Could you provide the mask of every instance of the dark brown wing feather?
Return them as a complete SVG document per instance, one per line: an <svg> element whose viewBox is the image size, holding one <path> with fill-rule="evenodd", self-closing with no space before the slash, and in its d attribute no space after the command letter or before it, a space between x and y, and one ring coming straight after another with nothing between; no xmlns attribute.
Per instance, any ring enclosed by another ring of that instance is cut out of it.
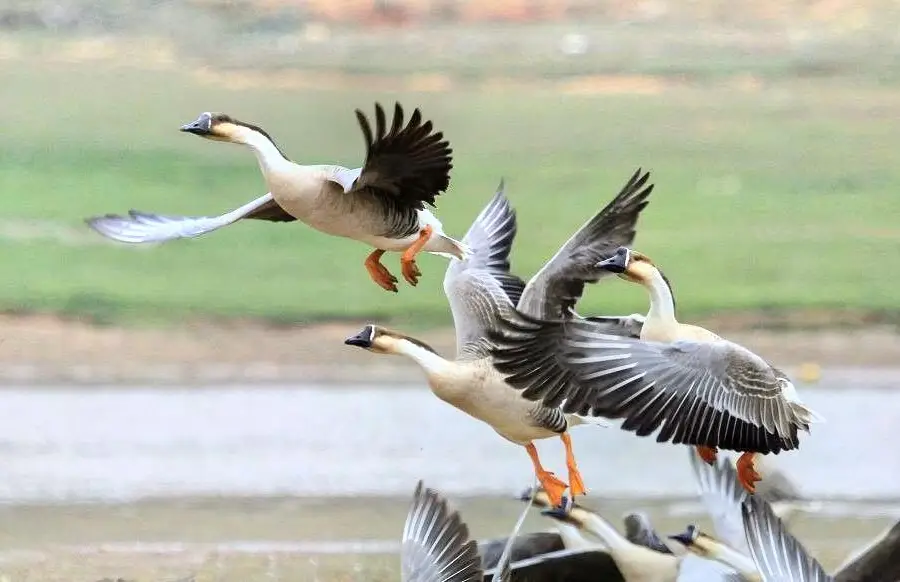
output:
<svg viewBox="0 0 900 582"><path fill-rule="evenodd" d="M355 110L366 144L366 158L359 177L353 185L353 191L366 189L375 193L391 204L404 208L424 209L424 203L434 206L436 196L448 188L452 166L452 150L441 132L433 132L432 121L423 121L420 110L416 108L407 123L403 125L404 113L400 103L396 104L391 127L387 127L385 114L380 104L375 104L375 132L363 111Z"/></svg>
<svg viewBox="0 0 900 582"><path fill-rule="evenodd" d="M272 200L243 217L245 219L255 219L276 222L289 222L298 220L286 211L273 200Z"/></svg>
<svg viewBox="0 0 900 582"><path fill-rule="evenodd" d="M654 185L648 182L649 174L638 168L614 199L580 228L528 283L517 306L522 313L546 319L557 319L569 317L576 303L580 299L586 283L594 283L613 274L596 268L597 262L612 255L619 246L631 246L636 234L636 225L641 212L648 204Z"/></svg>

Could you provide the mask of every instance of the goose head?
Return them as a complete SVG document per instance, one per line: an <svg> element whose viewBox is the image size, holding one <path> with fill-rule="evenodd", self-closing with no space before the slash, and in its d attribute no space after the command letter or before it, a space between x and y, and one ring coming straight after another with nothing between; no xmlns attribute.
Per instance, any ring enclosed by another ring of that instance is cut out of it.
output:
<svg viewBox="0 0 900 582"><path fill-rule="evenodd" d="M395 354L408 353L411 349L417 351L424 350L433 354L437 353L432 347L422 341L403 334L377 325L369 324L356 334L345 339L345 345L355 346L379 354Z"/></svg>
<svg viewBox="0 0 900 582"><path fill-rule="evenodd" d="M659 271L650 258L643 254L623 246L617 248L614 254L610 257L597 263L594 267L616 274L620 277L626 280L637 283L646 283L652 276L654 271Z"/></svg>
<svg viewBox="0 0 900 582"><path fill-rule="evenodd" d="M718 544L713 538L703 533L696 525L688 525L684 532L674 535L667 536L671 539L679 543L693 553L711 559Z"/></svg>
<svg viewBox="0 0 900 582"><path fill-rule="evenodd" d="M267 142L273 146L277 147L272 138L267 132L258 126L237 120L226 113L204 112L195 120L180 127L180 131L193 134L206 139L249 145L253 145Z"/></svg>

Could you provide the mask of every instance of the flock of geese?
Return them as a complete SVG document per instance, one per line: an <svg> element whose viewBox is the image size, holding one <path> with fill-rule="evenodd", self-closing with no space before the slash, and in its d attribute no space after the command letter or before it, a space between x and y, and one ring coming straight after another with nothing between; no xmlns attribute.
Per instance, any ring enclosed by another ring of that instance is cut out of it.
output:
<svg viewBox="0 0 900 582"><path fill-rule="evenodd" d="M185 217L130 211L127 216L109 214L88 219L86 223L105 237L125 243L154 243L203 235L244 219L284 222L300 221L327 234L355 239L375 248L363 261L370 278L383 289L397 293L399 280L380 262L385 251L399 252L402 278L415 287L422 274L415 260L421 251L450 258L443 283L456 329L457 356L448 360L421 339L372 323L344 341L375 354L405 356L420 365L435 396L491 426L499 435L527 450L539 485L532 500L560 522L599 536L625 580L676 580L690 563L661 544L640 546L644 560L665 575L639 574L625 557L631 550L607 523L575 502L587 489L576 462L568 429L583 424L607 426L611 420L621 420L620 428L642 437L656 433L656 441L688 445L705 466L728 473L746 500L734 501L733 516L743 512L742 552L739 572L769 580L824 580L826 575L802 554L770 509L752 495L760 479L755 463L757 455L799 449L799 433L822 419L803 403L788 375L748 349L699 326L678 321L672 283L649 257L633 248L637 222L655 187L639 168L607 205L582 225L528 282L512 272L509 257L517 228L516 216L502 182L461 241L448 236L428 206L449 187L453 156L449 143L417 109L407 118L397 103L389 126L384 109L376 103L374 125L362 111L355 111L367 150L361 167L353 169L334 164L301 165L289 160L265 130L222 113L204 113L181 130L207 139L245 145L255 153L269 192L219 217ZM475 580L485 575L458 516L449 512L437 492L418 487L404 534L404 580ZM650 300L647 314L582 316L574 310L586 286L614 277L645 287ZM565 482L542 466L534 441L558 436L564 443L568 478ZM735 469L718 459L718 449L740 452ZM707 537L683 538L688 548L705 548Z"/></svg>
<svg viewBox="0 0 900 582"><path fill-rule="evenodd" d="M401 537L401 580L413 582L479 582L483 580L535 582L869 582L895 582L900 579L900 521L853 553L830 575L788 530L789 519L809 505L801 498L787 499L775 489L750 495L739 482L736 469L724 458L709 465L694 448L689 453L698 491L713 524L714 535L689 524L683 533L662 537L644 513L636 512L625 516L625 535L599 513L576 504L566 509L555 507L544 490L535 487L520 495L526 506L508 538L478 542L469 539L468 529L458 512L448 510L447 501L437 492L418 483ZM552 531L517 534L531 507L542 508L542 514L553 520Z"/></svg>

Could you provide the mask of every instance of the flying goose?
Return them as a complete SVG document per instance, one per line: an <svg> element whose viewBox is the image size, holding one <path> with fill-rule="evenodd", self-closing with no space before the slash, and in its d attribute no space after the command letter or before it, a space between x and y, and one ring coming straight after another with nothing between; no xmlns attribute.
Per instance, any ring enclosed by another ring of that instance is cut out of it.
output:
<svg viewBox="0 0 900 582"><path fill-rule="evenodd" d="M566 509L556 508L543 510L543 514L575 525L598 537L613 559L625 582L736 582L742 579L732 570L721 564L687 553L673 554L659 552L631 542L619 533L610 523L597 513L588 511L577 505L573 505Z"/></svg>
<svg viewBox="0 0 900 582"><path fill-rule="evenodd" d="M752 559L759 571L764 582L829 582L834 580L822 567L788 531L781 520L777 517L768 503L751 495L743 501L741 508L743 526Z"/></svg>
<svg viewBox="0 0 900 582"><path fill-rule="evenodd" d="M691 449L691 461L703 501L712 519L717 540L705 534L694 526L689 526L686 532L672 537L695 554L716 560L735 568L748 580L761 580L760 575L752 559L743 521L742 504L750 495L738 484L735 470L728 459L720 457L712 467L700 460L698 455ZM883 582L900 578L900 560L895 558L900 554L900 521L862 547L853 551L843 564L834 571L833 578L839 582ZM765 502L783 526L787 526L785 516L792 516L798 508L798 499L788 500L759 491L752 497ZM805 508L802 496L799 501L801 508Z"/></svg>
<svg viewBox="0 0 900 582"><path fill-rule="evenodd" d="M597 421L527 400L505 382L492 363L487 336L503 313L514 312L514 306L534 315L564 317L581 294L585 283L600 279L592 265L622 242L632 240L637 219L654 186L646 185L648 174L638 170L611 203L585 224L527 284L510 272L509 254L516 231L516 215L504 193L503 182L467 232L463 241L472 251L465 260L451 262L444 277L444 290L450 304L456 331L457 354L454 360L447 360L421 340L377 325L367 325L357 334L345 340L346 344L360 347L377 354L403 355L417 362L424 370L431 390L441 399L489 425L504 438L525 448L531 459L536 476L555 504L560 504L567 485L542 466L533 440L559 436L565 446L569 485L573 497L586 492L572 449L568 428Z"/></svg>
<svg viewBox="0 0 900 582"><path fill-rule="evenodd" d="M517 310L504 312L491 336L491 354L496 368L505 374L507 383L521 390L526 397L541 400L546 406L562 405L562 410L624 420L620 428L646 437L661 427L656 441L695 445L705 461L714 462L718 447L743 452L736 464L740 483L752 493L759 478L753 464L755 453L772 453L799 448L798 430L809 431L810 424L822 419L802 403L793 384L785 374L749 350L703 328L678 322L675 317L675 301L670 282L647 256L623 246L594 266L649 289L650 307L638 333L626 338L616 318L552 320Z"/></svg>
<svg viewBox="0 0 900 582"><path fill-rule="evenodd" d="M423 121L420 109L415 109L405 126L403 108L397 102L391 126L387 126L384 109L375 103L375 130L360 109L356 115L365 140L366 154L362 168L350 169L337 165L300 165L288 159L267 132L257 126L239 121L226 114L206 112L180 130L211 140L241 144L253 149L270 192L236 209L216 217L165 216L132 210L128 216L109 214L86 219L87 224L107 238L126 243L153 243L200 236L243 219L256 219L277 222L301 221L323 233L357 240L376 248L363 263L371 278L385 290L397 292L397 279L379 261L385 251L401 252L401 272L410 285L416 285L420 275L415 256L422 251L460 259L465 258L465 246L445 234L440 222L424 204L434 205L436 196L447 189L450 179L452 150L441 132L433 132L431 121Z"/></svg>
<svg viewBox="0 0 900 582"><path fill-rule="evenodd" d="M740 506L748 494L739 481L736 470L728 458L720 457L711 465L703 461L695 449L691 448L689 452L690 462L702 503L712 520L715 533L719 540L749 560L749 551L743 529ZM794 494L786 498L780 489L760 487L755 495L769 502L776 514L783 520L792 515L797 509L814 505L801 497L798 491L794 488ZM683 539L678 540L690 549L701 549ZM785 479L780 473L772 473Z"/></svg>
<svg viewBox="0 0 900 582"><path fill-rule="evenodd" d="M482 582L485 575L475 541L469 539L468 528L456 511L449 511L447 501L433 489L423 487L423 482L419 481L414 492L413 499L405 521L401 541L401 582ZM509 582L511 570L509 558L512 546L530 508L529 503L520 516L496 565L493 578L500 582Z"/></svg>
<svg viewBox="0 0 900 582"><path fill-rule="evenodd" d="M754 562L745 554L731 546L702 532L696 525L688 525L684 532L669 537L685 546L687 550L700 557L716 561L736 570L742 579L748 582L761 582L762 580ZM746 542L741 545L746 547Z"/></svg>
<svg viewBox="0 0 900 582"><path fill-rule="evenodd" d="M630 512L624 516L623 521L626 539L633 544L643 546L654 551L665 554L674 554L672 547L663 540L653 526L648 516L642 512ZM581 534L581 530L576 526L566 521L554 519L554 523L563 539L567 549L596 549L598 545L597 541L588 541ZM531 503L534 508L551 509L555 508L547 494L542 488L537 490L527 489L518 497L522 501ZM588 513L597 513L592 510L573 501L568 507L576 507ZM601 544L602 549L609 549Z"/></svg>

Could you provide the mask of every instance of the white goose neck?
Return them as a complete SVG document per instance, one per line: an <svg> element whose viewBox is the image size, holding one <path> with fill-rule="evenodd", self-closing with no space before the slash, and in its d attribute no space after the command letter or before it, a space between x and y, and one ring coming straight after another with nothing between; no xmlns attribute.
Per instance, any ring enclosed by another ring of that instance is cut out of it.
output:
<svg viewBox="0 0 900 582"><path fill-rule="evenodd" d="M265 173L277 170L291 164L268 137L257 131L244 127L238 136L239 143L243 143L252 149L257 157L261 170Z"/></svg>
<svg viewBox="0 0 900 582"><path fill-rule="evenodd" d="M675 303L671 288L659 270L654 267L650 271L645 283L650 295L650 308L647 315L647 321L668 324L677 324L675 313Z"/></svg>
<svg viewBox="0 0 900 582"><path fill-rule="evenodd" d="M604 519L594 514L589 513L585 518L585 523L591 533L595 535L611 550L624 549L632 547L634 545L623 536L609 523Z"/></svg>
<svg viewBox="0 0 900 582"><path fill-rule="evenodd" d="M404 338L398 338L393 343L392 353L405 356L416 362L429 375L440 373L446 369L449 364L447 360L430 350L414 342Z"/></svg>

